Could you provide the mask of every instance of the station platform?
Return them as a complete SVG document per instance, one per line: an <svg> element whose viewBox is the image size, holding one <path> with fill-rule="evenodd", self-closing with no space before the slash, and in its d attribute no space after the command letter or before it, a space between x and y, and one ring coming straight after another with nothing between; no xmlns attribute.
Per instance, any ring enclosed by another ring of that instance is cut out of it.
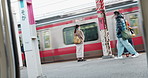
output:
<svg viewBox="0 0 148 78"><path fill-rule="evenodd" d="M130 57L126 57L122 59L113 59L115 58L105 59L99 58L87 59L87 61L83 62L77 62L76 60L74 61L58 62L54 63L42 64L42 69L45 76L46 74L47 78L147 78L148 76L148 69L146 57L146 53L139 53L142 54L138 57L134 58ZM25 66L22 70L21 68L21 78L28 78L27 75L27 71Z"/></svg>

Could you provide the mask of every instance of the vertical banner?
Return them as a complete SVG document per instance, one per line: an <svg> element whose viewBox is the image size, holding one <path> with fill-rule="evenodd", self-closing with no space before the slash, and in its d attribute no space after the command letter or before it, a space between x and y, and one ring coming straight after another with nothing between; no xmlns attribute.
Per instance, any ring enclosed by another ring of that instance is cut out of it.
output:
<svg viewBox="0 0 148 78"><path fill-rule="evenodd" d="M98 18L98 19L100 30L106 29L104 22L105 24L104 19L102 16L102 18Z"/></svg>

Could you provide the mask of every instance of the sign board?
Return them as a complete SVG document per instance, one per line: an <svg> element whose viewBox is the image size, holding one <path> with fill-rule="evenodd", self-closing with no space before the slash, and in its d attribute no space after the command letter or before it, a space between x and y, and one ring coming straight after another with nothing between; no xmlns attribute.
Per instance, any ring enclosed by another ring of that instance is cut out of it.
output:
<svg viewBox="0 0 148 78"><path fill-rule="evenodd" d="M25 52L33 50L32 49L32 45L31 38L31 34L30 27L28 19L28 14L26 6L27 6L26 2L25 1L27 0L20 0L20 6L21 6L20 10L20 14L21 20L20 18L21 22L21 27L22 35L24 50Z"/></svg>

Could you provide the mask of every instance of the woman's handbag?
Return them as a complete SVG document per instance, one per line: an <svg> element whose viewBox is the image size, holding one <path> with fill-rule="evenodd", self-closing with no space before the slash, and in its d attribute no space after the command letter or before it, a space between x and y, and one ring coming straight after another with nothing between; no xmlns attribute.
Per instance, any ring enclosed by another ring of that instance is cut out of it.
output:
<svg viewBox="0 0 148 78"><path fill-rule="evenodd" d="M74 36L74 43L76 44L80 44L82 42L82 38L81 40L78 36Z"/></svg>
<svg viewBox="0 0 148 78"><path fill-rule="evenodd" d="M132 37L132 35L131 31L126 29L127 30L121 31L122 37L123 41L124 40L128 39Z"/></svg>

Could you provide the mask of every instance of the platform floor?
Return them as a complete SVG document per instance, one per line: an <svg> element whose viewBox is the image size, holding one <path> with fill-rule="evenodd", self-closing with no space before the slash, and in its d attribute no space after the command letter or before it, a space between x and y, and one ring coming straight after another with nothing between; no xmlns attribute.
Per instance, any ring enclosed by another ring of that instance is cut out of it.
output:
<svg viewBox="0 0 148 78"><path fill-rule="evenodd" d="M112 58L108 59L95 58L91 59L87 59L87 61L83 62L72 61L60 62L46 64L42 64L42 69L45 76L46 74L47 78L148 78L148 68L146 58L146 53L141 53L141 55L139 57L135 58L130 57L118 60ZM22 70L21 68L21 78L28 78L27 75L27 71L25 66Z"/></svg>

